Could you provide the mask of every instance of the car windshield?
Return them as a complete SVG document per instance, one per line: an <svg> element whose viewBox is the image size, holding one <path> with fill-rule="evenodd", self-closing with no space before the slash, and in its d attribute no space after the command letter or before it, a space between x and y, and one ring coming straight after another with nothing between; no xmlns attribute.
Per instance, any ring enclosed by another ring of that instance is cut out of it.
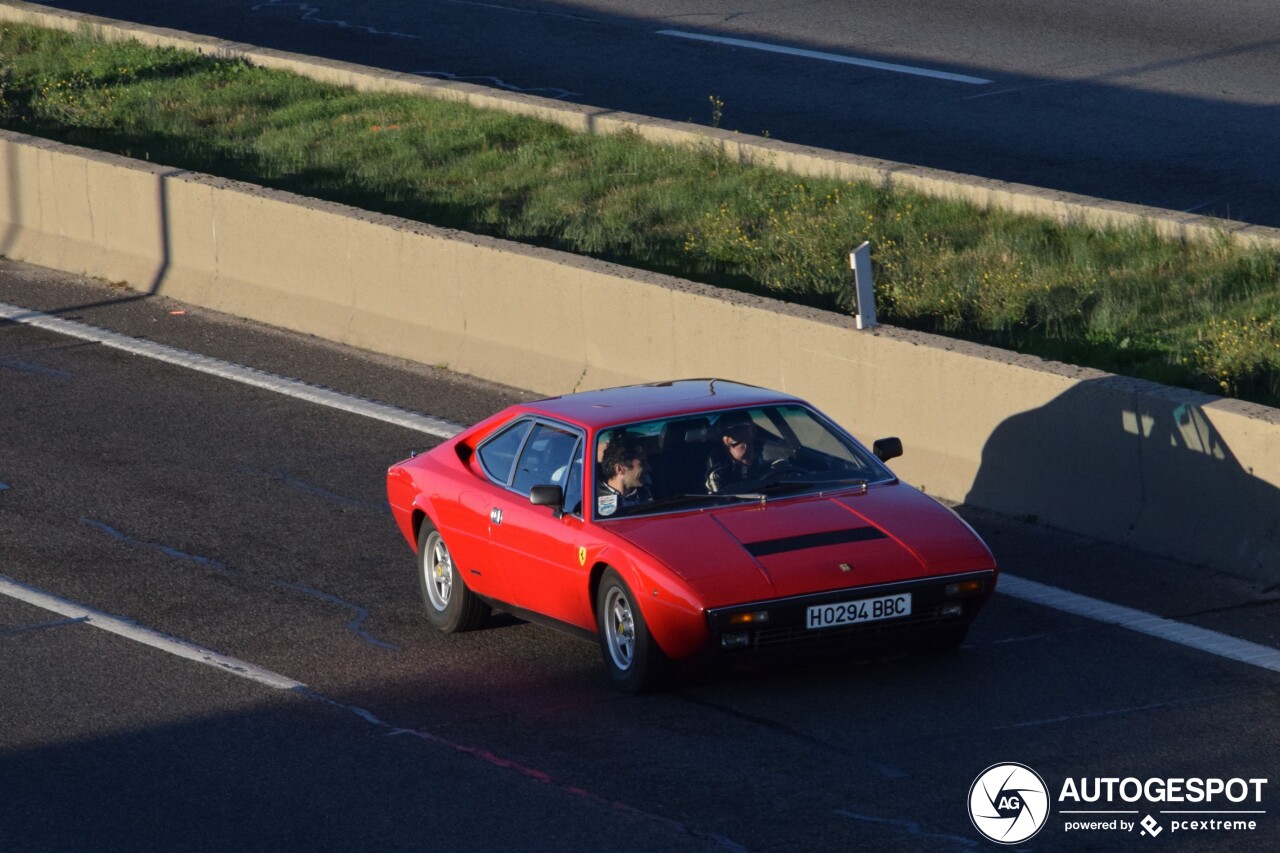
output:
<svg viewBox="0 0 1280 853"><path fill-rule="evenodd" d="M801 404L788 404L701 413L636 423L603 431L597 436L594 517L599 520L729 504L737 502L849 488L891 480L895 475L845 432Z"/></svg>

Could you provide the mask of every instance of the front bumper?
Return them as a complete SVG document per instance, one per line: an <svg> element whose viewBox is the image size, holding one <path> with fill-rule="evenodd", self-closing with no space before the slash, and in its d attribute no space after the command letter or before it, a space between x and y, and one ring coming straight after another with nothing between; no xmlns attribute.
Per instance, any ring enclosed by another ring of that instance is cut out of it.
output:
<svg viewBox="0 0 1280 853"><path fill-rule="evenodd" d="M747 656L756 657L809 652L838 652L898 645L909 646L916 640L967 627L994 591L995 571L987 570L901 582L849 588L797 597L736 605L707 611L712 653L732 657ZM809 607L896 595L910 592L913 606L908 616L820 628L810 628L805 624ZM768 613L767 620L742 623L745 614Z"/></svg>

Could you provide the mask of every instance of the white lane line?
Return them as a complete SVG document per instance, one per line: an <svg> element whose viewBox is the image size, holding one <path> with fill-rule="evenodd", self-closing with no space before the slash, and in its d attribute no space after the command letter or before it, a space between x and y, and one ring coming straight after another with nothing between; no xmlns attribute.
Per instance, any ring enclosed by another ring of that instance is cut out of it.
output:
<svg viewBox="0 0 1280 853"><path fill-rule="evenodd" d="M714 36L675 30L659 30L656 34L668 36L807 58L892 72L975 85L988 85L992 80L919 67L884 62L848 56L734 38Z"/></svg>
<svg viewBox="0 0 1280 853"><path fill-rule="evenodd" d="M271 374L256 369L209 357L52 316L48 314L0 302L0 318L88 341L278 393L295 398L401 426L441 438L451 438L462 430L462 426L400 408Z"/></svg>
<svg viewBox="0 0 1280 853"><path fill-rule="evenodd" d="M206 665L277 689L292 690L306 687L302 683L254 665L161 633L127 620L98 611L25 585L5 576L0 576L0 593L43 609L179 657Z"/></svg>
<svg viewBox="0 0 1280 853"><path fill-rule="evenodd" d="M0 317L83 339L270 390L310 402L393 423L443 438L455 436L463 427L450 422L269 374L258 370L202 356L0 302ZM1105 623L1120 626L1229 659L1280 672L1280 650L1020 578L1002 573L997 588L1002 594Z"/></svg>
<svg viewBox="0 0 1280 853"><path fill-rule="evenodd" d="M997 585L998 592L1023 600L1104 623L1121 627L1218 656L1280 673L1280 650L1127 607L1095 599L1036 582L1002 574Z"/></svg>

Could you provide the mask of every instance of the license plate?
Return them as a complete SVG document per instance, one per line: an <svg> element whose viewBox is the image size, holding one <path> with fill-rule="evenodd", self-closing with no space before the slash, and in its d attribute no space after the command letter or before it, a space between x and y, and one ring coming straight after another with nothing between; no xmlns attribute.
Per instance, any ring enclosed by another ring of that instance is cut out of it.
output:
<svg viewBox="0 0 1280 853"><path fill-rule="evenodd" d="M816 629L909 616L911 612L912 598L910 593L839 603L812 606L807 609L806 628Z"/></svg>

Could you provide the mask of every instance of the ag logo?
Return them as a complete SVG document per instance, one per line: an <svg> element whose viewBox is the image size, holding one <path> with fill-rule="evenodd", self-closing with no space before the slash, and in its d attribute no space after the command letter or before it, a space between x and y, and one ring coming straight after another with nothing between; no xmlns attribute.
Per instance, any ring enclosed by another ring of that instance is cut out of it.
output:
<svg viewBox="0 0 1280 853"><path fill-rule="evenodd" d="M587 554L587 550L584 546L580 546L577 553L578 559L580 566L585 566L585 563Z"/></svg>
<svg viewBox="0 0 1280 853"><path fill-rule="evenodd" d="M971 787L969 797L969 814L976 829L988 839L1003 844L1016 844L1033 837L1045 824L1049 810L1049 799L1046 784L1034 770L1018 763L1004 763L991 766L978 776Z"/></svg>

